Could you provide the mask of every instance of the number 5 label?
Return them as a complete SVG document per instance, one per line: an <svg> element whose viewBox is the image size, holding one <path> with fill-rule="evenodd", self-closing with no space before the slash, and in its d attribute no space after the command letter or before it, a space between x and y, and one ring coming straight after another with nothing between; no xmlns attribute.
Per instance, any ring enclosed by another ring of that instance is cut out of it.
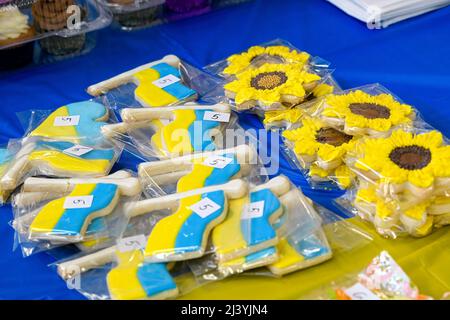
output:
<svg viewBox="0 0 450 320"><path fill-rule="evenodd" d="M204 165L220 169L222 169L224 168L233 161L233 158L230 158L217 155L213 155L205 159L205 160L203 163Z"/></svg>
<svg viewBox="0 0 450 320"><path fill-rule="evenodd" d="M222 207L216 203L208 198L205 198L200 201L190 206L190 209L202 218L205 218L212 214L218 210Z"/></svg>
<svg viewBox="0 0 450 320"><path fill-rule="evenodd" d="M63 207L65 209L73 209L90 208L92 204L93 200L93 195L90 195L86 196L82 196L66 197Z"/></svg>
<svg viewBox="0 0 450 320"><path fill-rule="evenodd" d="M55 117L54 124L54 126L76 126L79 124L80 116L78 115L74 115L76 116L61 116Z"/></svg>
<svg viewBox="0 0 450 320"><path fill-rule="evenodd" d="M250 219L262 217L264 212L264 200L261 201L253 202L247 205L246 211L245 209L242 214L241 219Z"/></svg>
<svg viewBox="0 0 450 320"><path fill-rule="evenodd" d="M177 77L173 75L169 74L169 75L163 77L157 80L153 81L153 84L158 87L160 88L164 88L172 84L180 81L181 80Z"/></svg>
<svg viewBox="0 0 450 320"><path fill-rule="evenodd" d="M141 234L140 235L132 236L118 240L117 243L117 249L121 252L126 252L134 250L139 250L145 247L146 243L146 239L145 235Z"/></svg>
<svg viewBox="0 0 450 320"><path fill-rule="evenodd" d="M203 120L206 120L220 122L229 122L230 118L230 113L226 113L210 111L205 111L204 115Z"/></svg>

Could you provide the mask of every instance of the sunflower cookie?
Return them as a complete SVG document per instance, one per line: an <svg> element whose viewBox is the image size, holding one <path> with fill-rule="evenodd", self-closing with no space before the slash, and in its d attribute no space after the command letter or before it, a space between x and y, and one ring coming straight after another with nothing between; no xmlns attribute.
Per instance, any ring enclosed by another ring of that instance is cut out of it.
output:
<svg viewBox="0 0 450 320"><path fill-rule="evenodd" d="M263 123L267 130L274 127L281 128L288 127L298 122L304 115L304 111L296 107L285 110L275 110L264 113L264 118Z"/></svg>
<svg viewBox="0 0 450 320"><path fill-rule="evenodd" d="M384 93L376 95L371 95L361 90L357 90L342 94L336 94L330 95L323 100L322 105L319 109L318 116L329 125L341 129L348 134L361 136L384 137L388 136L393 129L411 126L412 122L415 118L415 114L411 106L397 102L392 95Z"/></svg>
<svg viewBox="0 0 450 320"><path fill-rule="evenodd" d="M256 68L266 64L285 64L289 63L296 64L299 69L303 68L308 62L310 58L309 54L305 52L299 52L286 46L270 46L266 47L258 46L254 46L249 48L246 52L230 56L227 60L228 66L222 71L226 75L235 75L249 68Z"/></svg>
<svg viewBox="0 0 450 320"><path fill-rule="evenodd" d="M227 97L235 102L237 109L243 110L258 106L265 110L272 109L280 109L286 106L291 106L299 103L303 101L309 92L317 86L317 82L321 79L320 76L303 71L295 65L267 64L255 69L249 69L237 75L236 80L230 82L224 85L225 93Z"/></svg>
<svg viewBox="0 0 450 320"><path fill-rule="evenodd" d="M450 217L450 197L440 196L433 199L424 201L405 210L403 210L394 202L378 196L374 186L369 186L364 188L360 188L356 194L354 204L357 209L359 217L372 222L380 234L395 237L398 232L406 232L411 235L417 237L427 236L433 230L433 226L439 227L450 224L449 215Z"/></svg>
<svg viewBox="0 0 450 320"><path fill-rule="evenodd" d="M413 205L428 199L434 195L445 195L450 189L450 168L448 164L450 160L450 146L444 144L442 133L434 130L426 133L416 134L396 129L389 138L366 139L357 149L358 155L354 164L355 170L362 179L375 183L377 193L382 197L388 197L392 199L399 200L404 209L404 204Z"/></svg>

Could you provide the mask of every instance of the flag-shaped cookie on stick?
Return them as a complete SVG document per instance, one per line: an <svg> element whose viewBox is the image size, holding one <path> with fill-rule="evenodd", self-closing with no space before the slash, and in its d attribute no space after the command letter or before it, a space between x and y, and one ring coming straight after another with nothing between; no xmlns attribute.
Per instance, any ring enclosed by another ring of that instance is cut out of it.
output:
<svg viewBox="0 0 450 320"><path fill-rule="evenodd" d="M33 192L45 192L50 193L57 189L70 193L66 196L50 201L35 212L19 218L15 220L15 227L22 230L27 225L29 239L38 239L69 242L76 242L83 241L88 230L94 233L99 222L92 226L97 218L104 217L112 213L117 206L120 196L136 196L140 194L141 188L139 180L126 172L121 172L102 178L59 179L29 178L25 181L23 189Z"/></svg>
<svg viewBox="0 0 450 320"><path fill-rule="evenodd" d="M230 119L230 107L224 104L208 105L187 104L173 107L155 108L129 108L121 110L121 115L123 122L115 124L106 125L102 127L103 134L107 137L114 138L118 138L122 135L129 133L133 136L133 130L142 129L147 129L148 133L143 133L149 137L136 141L139 150L144 150L151 148L154 154L159 157L176 156L198 152L215 150L221 147L220 143L222 139L215 139L215 136L222 133Z"/></svg>
<svg viewBox="0 0 450 320"><path fill-rule="evenodd" d="M178 103L182 101L196 100L197 96L197 92L184 84L183 77L179 70L180 66L180 59L173 55L166 55L163 59L146 64L91 86L86 91L93 96L104 94L113 89L128 83L134 83L137 87L134 94L136 99L142 106L149 107L160 107Z"/></svg>

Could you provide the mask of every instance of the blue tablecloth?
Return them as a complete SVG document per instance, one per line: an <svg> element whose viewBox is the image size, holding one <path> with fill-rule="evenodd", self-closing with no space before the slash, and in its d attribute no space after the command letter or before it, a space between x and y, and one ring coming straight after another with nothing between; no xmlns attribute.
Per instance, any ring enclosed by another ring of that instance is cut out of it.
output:
<svg viewBox="0 0 450 320"><path fill-rule="evenodd" d="M256 0L250 3L221 10L187 20L129 33L113 29L100 31L97 47L88 55L54 64L31 67L0 77L0 143L5 143L11 138L20 137L24 132L14 113L29 109L50 109L72 102L84 100L90 98L85 91L87 86L134 67L148 62L169 53L175 54L199 67L224 58L233 53L241 51L252 45L263 43L276 38L286 39L299 48L329 60L336 69L334 75L344 89L370 83L379 82L420 110L425 120L448 136L450 132L450 50L450 7L394 25L384 30L370 30L362 23L348 16L327 2L316 0ZM74 290L68 290L65 284L48 265L53 260L44 253L23 259L19 250L12 253L13 231L8 224L12 216L10 206L0 207L0 299L77 299L83 297ZM330 196L322 192L314 192L307 188L304 178L281 159L281 172L288 175L295 183L303 187L307 195L329 207ZM254 116L240 117L243 127L262 126ZM118 165L135 168L136 160L125 154Z"/></svg>

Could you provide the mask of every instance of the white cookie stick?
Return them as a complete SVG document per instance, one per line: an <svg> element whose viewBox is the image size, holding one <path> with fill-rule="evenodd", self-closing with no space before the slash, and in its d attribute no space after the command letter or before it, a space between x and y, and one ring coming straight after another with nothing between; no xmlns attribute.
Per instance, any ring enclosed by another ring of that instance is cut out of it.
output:
<svg viewBox="0 0 450 320"><path fill-rule="evenodd" d="M123 73L109 79L96 84L90 86L87 90L88 93L93 96L98 96L107 92L124 84L132 82L139 86L138 80L133 76L137 73L144 70L161 63L166 63L176 68L179 68L180 61L178 57L174 55L167 55L160 60L154 61Z"/></svg>
<svg viewBox="0 0 450 320"><path fill-rule="evenodd" d="M20 150L15 156L14 160L11 161L11 164L6 171L0 181L0 185L1 189L8 190L13 190L19 185L19 180L23 177L24 173L28 172L31 164L29 158L30 153L35 149L35 143L25 143Z"/></svg>
<svg viewBox="0 0 450 320"><path fill-rule="evenodd" d="M234 154L239 164L256 164L256 151L251 147L247 145L240 145L236 147L227 149L208 152L198 153L183 156L160 161L147 162L139 164L138 171L138 175L144 178L148 176L155 176L176 171L187 171L192 169L193 161L197 159L207 158L211 156L219 156L225 154Z"/></svg>
<svg viewBox="0 0 450 320"><path fill-rule="evenodd" d="M224 191L228 198L233 199L243 197L248 191L248 184L242 180L236 179L225 184L197 189L185 192L173 194L161 197L144 200L128 204L125 208L125 214L130 218L134 217L154 211L166 209L170 209L173 210L177 208L181 199L192 196L221 190Z"/></svg>
<svg viewBox="0 0 450 320"><path fill-rule="evenodd" d="M178 110L211 110L222 113L230 113L230 107L225 104L218 103L214 105L208 105L188 104L169 107L141 108L126 108L121 111L121 116L124 122L138 122L148 120L163 119L167 119L172 120L174 116L174 112Z"/></svg>
<svg viewBox="0 0 450 320"><path fill-rule="evenodd" d="M113 124L103 125L101 128L101 132L104 137L109 138L113 138L119 135L123 135L128 133L129 131L142 128L150 128L154 127L150 121L142 121L140 122L132 122L127 123L123 122Z"/></svg>

